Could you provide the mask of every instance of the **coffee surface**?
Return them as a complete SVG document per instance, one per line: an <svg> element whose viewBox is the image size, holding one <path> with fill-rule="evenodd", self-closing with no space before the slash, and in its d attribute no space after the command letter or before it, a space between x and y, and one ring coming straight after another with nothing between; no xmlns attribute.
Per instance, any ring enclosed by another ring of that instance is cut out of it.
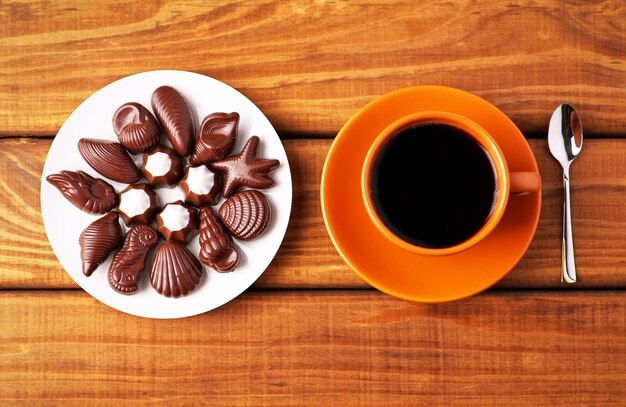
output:
<svg viewBox="0 0 626 407"><path fill-rule="evenodd" d="M434 123L415 126L399 132L383 146L373 165L370 183L373 205L382 221L392 232L405 241L425 248L441 248L450 247L463 242L478 232L491 214L496 194L496 178L492 162L484 149L469 135L462 130L446 124Z"/></svg>

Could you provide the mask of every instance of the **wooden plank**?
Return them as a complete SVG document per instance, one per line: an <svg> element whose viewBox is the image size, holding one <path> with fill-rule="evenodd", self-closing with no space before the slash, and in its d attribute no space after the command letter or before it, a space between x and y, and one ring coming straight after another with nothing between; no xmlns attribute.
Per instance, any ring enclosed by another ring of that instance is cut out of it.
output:
<svg viewBox="0 0 626 407"><path fill-rule="evenodd" d="M592 405L621 406L626 403L626 341L626 320L624 316L625 292L570 293L489 293L451 304L429 305L409 303L372 291L324 292L251 292L215 311L192 318L173 320L152 320L128 316L98 303L85 293L74 291L43 292L0 292L0 382L0 403L26 405L46 400L46 405L110 405L113 400L129 405L147 404L255 406L266 405L426 405L499 406Z"/></svg>
<svg viewBox="0 0 626 407"><path fill-rule="evenodd" d="M197 71L233 85L253 100L281 132L335 133L355 111L374 98L395 89L420 84L442 84L472 91L500 107L526 132L545 132L551 111L564 100L576 105L583 118L586 134L626 134L622 113L626 96L626 5L621 2L588 2L549 0L537 3L503 0L485 0L457 3L430 0L417 3L393 0L277 2L273 0L249 2L217 1L201 5L192 1L115 1L111 2L29 1L5 0L0 5L0 132L5 135L54 134L74 108L93 92L116 79L138 72L164 68Z"/></svg>
<svg viewBox="0 0 626 407"><path fill-rule="evenodd" d="M626 146L626 140L599 139L586 141L583 153L571 168L574 230L580 287L626 287L626 182L626 161L623 157ZM76 287L74 283L62 270L50 248L41 223L39 197L40 176L50 140L40 139L0 139L0 236L0 288L44 288ZM284 142L291 165L294 184L292 217L286 237L276 259L255 286L267 288L362 287L366 286L345 264L332 246L322 221L319 199L319 185L321 170L331 140L295 139ZM537 233L529 250L520 263L498 286L503 287L566 287L559 283L562 200L560 168L547 151L545 140L530 140L530 144L537 158L544 184L542 213Z"/></svg>

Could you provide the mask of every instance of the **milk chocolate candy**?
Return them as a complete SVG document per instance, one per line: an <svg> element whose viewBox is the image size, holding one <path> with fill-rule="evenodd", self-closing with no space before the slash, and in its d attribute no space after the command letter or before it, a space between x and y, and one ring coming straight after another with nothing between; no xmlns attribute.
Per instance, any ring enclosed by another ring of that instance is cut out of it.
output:
<svg viewBox="0 0 626 407"><path fill-rule="evenodd" d="M175 89L169 86L161 86L154 91L151 101L153 110L174 150L181 156L188 156L192 151L194 147L194 120L192 110L184 97Z"/></svg>
<svg viewBox="0 0 626 407"><path fill-rule="evenodd" d="M185 175L178 184L185 196L185 202L193 205L199 207L206 205L216 205L218 196L222 188L222 184L221 175L214 172L205 165L195 167L188 167L185 171Z"/></svg>
<svg viewBox="0 0 626 407"><path fill-rule="evenodd" d="M150 279L152 287L160 294L167 297L178 297L187 295L190 292L199 284L202 273L202 266L193 254L188 250L183 242L177 241L166 241L156 248L150 272Z"/></svg>
<svg viewBox="0 0 626 407"><path fill-rule="evenodd" d="M146 184L130 185L119 194L119 204L117 210L127 226L135 223L144 224L149 224L159 210L159 206L158 199L155 192Z"/></svg>
<svg viewBox="0 0 626 407"><path fill-rule="evenodd" d="M119 142L132 154L139 154L157 146L160 140L161 130L159 123L152 113L139 103L131 102L119 107L115 113L112 120L114 130L118 137Z"/></svg>
<svg viewBox="0 0 626 407"><path fill-rule="evenodd" d="M82 267L84 275L89 276L108 258L111 253L119 247L123 240L122 231L119 222L119 215L115 212L111 212L93 222L84 229L79 238L79 243L81 250Z"/></svg>
<svg viewBox="0 0 626 407"><path fill-rule="evenodd" d="M245 190L238 193L226 200L219 209L219 216L226 228L237 238L241 240L250 240L255 238L262 234L268 226L271 218L271 207L269 201L262 192L254 190Z"/></svg>
<svg viewBox="0 0 626 407"><path fill-rule="evenodd" d="M145 267L145 261L149 251L158 242L158 234L154 229L147 225L140 224L135 226L130 229L125 238L122 248L115 254L108 272L108 280L111 287L116 291L122 294L129 295L136 293L138 289L138 285L141 274Z"/></svg>
<svg viewBox="0 0 626 407"><path fill-rule="evenodd" d="M210 206L205 206L200 209L200 232L199 239L200 249L199 258L201 262L219 272L229 272L234 270L239 261L239 254L233 243L231 238L226 231Z"/></svg>
<svg viewBox="0 0 626 407"><path fill-rule="evenodd" d="M172 240L187 241L198 228L198 217L196 209L187 206L180 200L175 202L166 204L161 211L156 216L157 229L165 240Z"/></svg>
<svg viewBox="0 0 626 407"><path fill-rule="evenodd" d="M78 208L88 213L95 214L102 214L107 212L114 208L118 202L118 197L113 187L105 181L101 179L97 179L88 174L80 170L75 172L64 170L59 173L50 175L46 178L48 182L57 188L68 201Z"/></svg>
<svg viewBox="0 0 626 407"><path fill-rule="evenodd" d="M178 182L182 176L183 170L183 160L173 149L160 146L143 154L143 165L139 168L146 179L151 186L161 186L172 185Z"/></svg>
<svg viewBox="0 0 626 407"><path fill-rule="evenodd" d="M226 113L216 112L205 117L201 124L199 134L197 138L194 151L189 161L191 165L196 166L218 160L222 159L228 155L233 149L235 145L237 137L237 131L239 120L239 114L235 112L231 113Z"/></svg>
<svg viewBox="0 0 626 407"><path fill-rule="evenodd" d="M279 161L275 159L263 159L257 158L257 153L260 141L257 136L253 136L248 140L240 153L212 163L211 167L216 170L224 173L224 179L223 196L228 198L241 187L248 187L256 189L269 188L275 184L273 180L268 174L279 166Z"/></svg>
<svg viewBox="0 0 626 407"><path fill-rule="evenodd" d="M138 181L141 176L140 172L126 150L120 143L97 139L81 138L78 143L78 148L81 155L88 164L96 171L100 174L112 180L123 183L133 183Z"/></svg>

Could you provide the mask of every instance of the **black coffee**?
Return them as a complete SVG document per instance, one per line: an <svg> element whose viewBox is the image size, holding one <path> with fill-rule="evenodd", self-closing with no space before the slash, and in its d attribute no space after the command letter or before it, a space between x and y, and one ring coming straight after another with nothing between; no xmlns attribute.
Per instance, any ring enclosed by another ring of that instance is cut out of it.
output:
<svg viewBox="0 0 626 407"><path fill-rule="evenodd" d="M416 245L428 248L445 248L461 243L475 234L485 223L492 211L495 198L496 183L493 165L485 150L470 136L462 130L449 125L436 123L419 125L402 131L385 144L373 164L370 184L374 207L384 224L401 239Z"/></svg>

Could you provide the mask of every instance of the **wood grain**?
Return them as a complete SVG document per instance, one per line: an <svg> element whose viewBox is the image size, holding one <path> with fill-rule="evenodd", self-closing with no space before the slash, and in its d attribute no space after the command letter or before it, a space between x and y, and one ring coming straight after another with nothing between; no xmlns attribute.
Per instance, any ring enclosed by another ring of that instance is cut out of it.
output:
<svg viewBox="0 0 626 407"><path fill-rule="evenodd" d="M574 164L571 171L574 231L579 279L578 287L626 287L626 160L622 157L626 147L626 140L616 139L586 140L584 151ZM40 176L50 140L42 139L5 139L0 141L0 237L3 243L0 247L0 288L69 288L77 287L60 266L50 248L41 221L39 198ZM273 263L256 284L256 288L361 288L366 286L345 264L332 246L322 220L319 198L319 186L322 166L332 140L296 139L284 141L292 171L294 186L292 217L283 245ZM528 252L516 267L497 287L567 287L559 283L562 200L560 168L547 151L545 140L529 140L538 162L544 183L542 213L537 233Z"/></svg>
<svg viewBox="0 0 626 407"><path fill-rule="evenodd" d="M197 317L175 320L155 320L131 317L100 304L82 291L43 292L0 292L0 382L0 403L34 404L46 399L46 405L110 405L113 400L126 405L313 405L439 405L486 406L588 405L621 406L626 403L626 341L625 296L624 292L572 293L489 293L451 304L425 305L401 301L373 291L325 292L265 292L247 293L222 308Z"/></svg>
<svg viewBox="0 0 626 407"><path fill-rule="evenodd" d="M121 0L109 2L29 1L6 0L0 3L0 133L7 136L55 133L74 108L90 94L110 82L133 73L166 68L200 72L231 84L252 99L282 133L334 134L357 109L378 96L398 88L422 84L440 84L461 88L478 94L501 108L526 132L545 132L550 114L557 105L565 101L575 104L582 116L586 134L626 135L626 123L622 117L626 96L626 3L613 1L584 2L573 0L550 0L539 2L520 0L485 0L466 2L431 0L417 2L368 0L356 2L314 0L279 2L273 0L247 1L215 1L205 5L191 0L150 2Z"/></svg>

